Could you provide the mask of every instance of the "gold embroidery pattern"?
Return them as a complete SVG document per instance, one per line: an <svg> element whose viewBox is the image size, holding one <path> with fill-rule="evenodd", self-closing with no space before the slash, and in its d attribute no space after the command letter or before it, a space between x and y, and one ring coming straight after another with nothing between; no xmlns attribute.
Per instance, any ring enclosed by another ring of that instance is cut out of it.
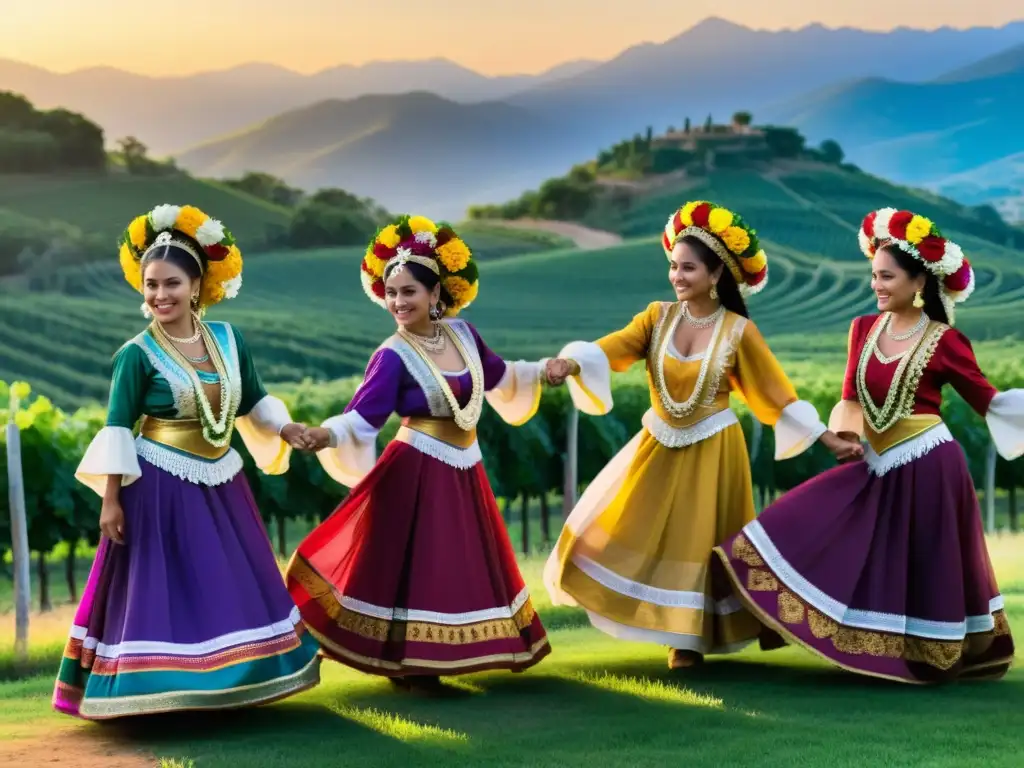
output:
<svg viewBox="0 0 1024 768"><path fill-rule="evenodd" d="M778 613L781 621L790 624L798 624L803 623L805 616L804 605L797 597L787 590L781 590L778 596Z"/></svg>
<svg viewBox="0 0 1024 768"><path fill-rule="evenodd" d="M757 551L749 541L743 534L739 534L735 538L732 545L731 552L733 558L740 560L749 566L754 567L764 566L766 564Z"/></svg>
<svg viewBox="0 0 1024 768"><path fill-rule="evenodd" d="M856 374L856 388L866 422L875 432L881 434L893 427L899 420L912 415L916 392L924 371L931 360L942 336L948 328L946 324L931 322L916 344L902 357L890 383L884 403L880 406L876 405L869 392L866 378L868 366L876 348L878 340L891 319L891 315L885 314L876 322L862 348Z"/></svg>
<svg viewBox="0 0 1024 768"><path fill-rule="evenodd" d="M749 591L764 592L776 592L779 588L779 584L776 578L770 571L762 569L755 568L749 570L748 575L747 587Z"/></svg>

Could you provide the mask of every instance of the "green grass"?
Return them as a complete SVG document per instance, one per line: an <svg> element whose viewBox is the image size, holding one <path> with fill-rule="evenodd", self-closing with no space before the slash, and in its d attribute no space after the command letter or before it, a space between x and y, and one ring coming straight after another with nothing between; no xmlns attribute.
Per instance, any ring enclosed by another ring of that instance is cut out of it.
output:
<svg viewBox="0 0 1024 768"><path fill-rule="evenodd" d="M521 675L495 672L454 679L455 696L440 701L395 693L386 682L325 661L320 687L275 705L233 713L181 714L115 722L101 726L78 723L49 710L53 671L26 680L0 684L0 729L9 739L58 738L73 731L81 741L111 744L150 755L169 766L275 768L294 765L373 766L443 765L658 767L684 762L690 766L944 766L1018 766L1019 703L1024 692L1024 674L1017 669L1001 682L921 688L864 679L831 668L795 648L765 654L752 649L684 674L669 673L661 647L616 641L590 629L578 609L552 608L540 583L541 558L525 560L523 570L550 635L554 653L535 668ZM990 538L990 549L1015 633L1024 632L1024 537Z"/></svg>

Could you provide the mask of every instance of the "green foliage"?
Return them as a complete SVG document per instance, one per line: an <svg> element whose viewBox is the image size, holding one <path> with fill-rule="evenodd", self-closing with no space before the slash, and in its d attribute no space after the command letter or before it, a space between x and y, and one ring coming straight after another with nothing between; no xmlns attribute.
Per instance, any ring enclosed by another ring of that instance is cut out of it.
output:
<svg viewBox="0 0 1024 768"><path fill-rule="evenodd" d="M10 92L0 90L0 173L48 173L59 170L78 170L101 171L107 166L102 129L81 115L64 109L37 111L26 98Z"/></svg>
<svg viewBox="0 0 1024 768"><path fill-rule="evenodd" d="M292 187L282 180L270 174L261 172L249 172L236 179L226 179L222 183L230 187L278 206L291 209L296 207L302 200L306 194L300 189Z"/></svg>
<svg viewBox="0 0 1024 768"><path fill-rule="evenodd" d="M365 245L383 223L391 216L371 200L355 196L342 189L329 188L321 190L300 204L292 216L288 234L288 244L295 248L309 248L336 245Z"/></svg>
<svg viewBox="0 0 1024 768"><path fill-rule="evenodd" d="M819 148L820 153L823 161L829 164L836 165L841 165L845 157L845 154L838 142L830 139L822 142Z"/></svg>

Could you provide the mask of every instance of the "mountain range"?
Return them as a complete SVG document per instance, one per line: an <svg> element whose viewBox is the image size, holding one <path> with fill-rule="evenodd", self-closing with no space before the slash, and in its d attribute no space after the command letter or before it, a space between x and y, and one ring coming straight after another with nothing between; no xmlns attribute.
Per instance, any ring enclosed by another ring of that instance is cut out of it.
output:
<svg viewBox="0 0 1024 768"><path fill-rule="evenodd" d="M81 111L104 126L109 138L135 134L157 154L172 153L186 169L215 177L265 169L301 186L340 185L394 208L407 207L406 201L430 200L434 215L456 216L470 203L498 202L595 155L598 150L650 126L658 133L688 117L698 124L710 113L723 122L736 110L753 110L756 121L796 125L814 141L837 139L853 162L894 180L937 186L953 176L976 186L975 196L986 200L984 177L965 178L983 167L996 174L1001 161L1024 151L1020 128L1024 103L1024 21L993 28L918 30L900 28L887 33L813 26L778 32L757 30L712 18L663 43L634 45L608 61L572 61L536 76L488 77L446 60L378 62L360 67L338 67L308 76L265 63L177 78L150 78L110 69L91 69L63 75L0 60L0 87L23 92L40 107L59 105Z"/></svg>

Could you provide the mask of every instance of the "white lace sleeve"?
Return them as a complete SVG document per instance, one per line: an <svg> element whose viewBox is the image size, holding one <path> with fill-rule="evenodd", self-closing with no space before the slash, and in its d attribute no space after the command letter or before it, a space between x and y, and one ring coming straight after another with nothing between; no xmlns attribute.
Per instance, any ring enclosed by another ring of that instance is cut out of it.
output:
<svg viewBox="0 0 1024 768"><path fill-rule="evenodd" d="M331 433L331 446L318 452L317 456L328 475L341 484L350 488L356 485L374 466L376 459L376 437L380 430L372 426L354 410L325 420L322 425Z"/></svg>
<svg viewBox="0 0 1024 768"><path fill-rule="evenodd" d="M545 361L535 362L518 361L506 363L505 372L498 384L484 395L489 404L505 422L513 426L519 426L530 420L537 412L541 397L543 376Z"/></svg>
<svg viewBox="0 0 1024 768"><path fill-rule="evenodd" d="M134 482L142 476L132 432L127 427L107 426L100 430L90 443L75 473L75 478L101 496L105 493L108 475L122 475L122 488Z"/></svg>
<svg viewBox="0 0 1024 768"><path fill-rule="evenodd" d="M292 421L286 405L278 398L268 395L260 400L247 415L236 419L235 425L246 447L260 470L269 475L279 475L288 471L292 449L280 436L281 429Z"/></svg>
<svg viewBox="0 0 1024 768"><path fill-rule="evenodd" d="M574 404L579 411L589 415L606 415L613 407L613 400L611 390L611 368L607 356L597 344L590 342L574 341L565 346L558 356L576 362L580 368L580 374L569 377L567 384Z"/></svg>
<svg viewBox="0 0 1024 768"><path fill-rule="evenodd" d="M1024 455L1024 389L1014 389L999 393L992 399L985 417L990 434L998 452L1004 459L1011 461Z"/></svg>
<svg viewBox="0 0 1024 768"><path fill-rule="evenodd" d="M798 400L784 407L774 428L775 434L775 461L792 458L808 450L827 430L813 405L806 401Z"/></svg>

